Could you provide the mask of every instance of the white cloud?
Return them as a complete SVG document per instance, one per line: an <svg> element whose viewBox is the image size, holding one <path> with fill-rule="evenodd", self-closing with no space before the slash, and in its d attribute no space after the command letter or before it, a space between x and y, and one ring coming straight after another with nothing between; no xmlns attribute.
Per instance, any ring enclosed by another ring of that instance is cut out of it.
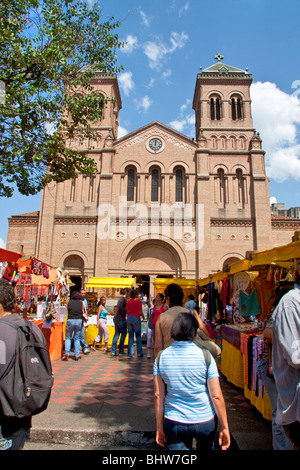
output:
<svg viewBox="0 0 300 470"><path fill-rule="evenodd" d="M187 34L183 32L182 33L172 32L169 39L171 44L169 45L166 44L158 38L155 38L155 40L149 41L146 42L143 47L145 55L149 58L149 64L150 68L155 69L160 68L164 62L167 55L174 53L178 49L182 49L186 44L189 38Z"/></svg>
<svg viewBox="0 0 300 470"><path fill-rule="evenodd" d="M187 135L193 135L194 131L195 118L194 114L190 114L180 119L172 121L169 123L170 127L171 127L180 132L183 133L184 130Z"/></svg>
<svg viewBox="0 0 300 470"><path fill-rule="evenodd" d="M118 132L118 139L128 134L128 132L124 127L120 126L119 125Z"/></svg>
<svg viewBox="0 0 300 470"><path fill-rule="evenodd" d="M137 109L143 111L143 112L147 112L150 107L151 106L153 102L149 97L150 96L146 95L140 100L135 100L136 106Z"/></svg>
<svg viewBox="0 0 300 470"><path fill-rule="evenodd" d="M138 41L136 36L132 36L130 33L125 40L124 42L125 42L124 46L121 50L125 53L130 54L138 47Z"/></svg>
<svg viewBox="0 0 300 470"><path fill-rule="evenodd" d="M277 198L273 196L271 197L270 198L270 206L272 204L276 204L277 202Z"/></svg>
<svg viewBox="0 0 300 470"><path fill-rule="evenodd" d="M165 80L171 76L172 74L172 73L171 69L168 69L164 71L161 76L162 79Z"/></svg>
<svg viewBox="0 0 300 470"><path fill-rule="evenodd" d="M152 89L154 85L155 81L155 79L153 78L151 78L149 83L147 84L149 85L145 85L145 88L150 89Z"/></svg>
<svg viewBox="0 0 300 470"><path fill-rule="evenodd" d="M298 127L300 124L300 101L295 94L290 95L280 90L274 83L266 82L258 82L253 84L251 88L252 110L254 126L259 133L263 141L262 146L266 153L266 168L268 176L279 182L283 182L290 178L296 179L300 179L300 144L297 140Z"/></svg>
<svg viewBox="0 0 300 470"><path fill-rule="evenodd" d="M123 72L125 73L121 73L118 78L119 84L121 88L126 96L129 96L130 92L134 89L134 82L132 78L132 72Z"/></svg>
<svg viewBox="0 0 300 470"><path fill-rule="evenodd" d="M0 248L6 249L4 248L6 248L6 244L2 238L0 238Z"/></svg>
<svg viewBox="0 0 300 470"><path fill-rule="evenodd" d="M180 132L184 132L183 131L186 125L186 120L184 119L180 120L176 120L172 121L169 123L170 127L171 127Z"/></svg>
<svg viewBox="0 0 300 470"><path fill-rule="evenodd" d="M142 22L145 27L149 27L150 26L150 22L149 18L144 11L140 10L140 14L142 19Z"/></svg>
<svg viewBox="0 0 300 470"><path fill-rule="evenodd" d="M185 132L186 134L191 136L194 135L195 129L195 114L190 112L191 106L191 101L190 99L186 99L185 104L181 105L179 114L177 118L169 123L170 127L171 127L178 131L182 133Z"/></svg>
<svg viewBox="0 0 300 470"><path fill-rule="evenodd" d="M184 6L179 10L179 17L181 17L183 13L186 13L184 12L188 11L189 7L189 2L186 2Z"/></svg>

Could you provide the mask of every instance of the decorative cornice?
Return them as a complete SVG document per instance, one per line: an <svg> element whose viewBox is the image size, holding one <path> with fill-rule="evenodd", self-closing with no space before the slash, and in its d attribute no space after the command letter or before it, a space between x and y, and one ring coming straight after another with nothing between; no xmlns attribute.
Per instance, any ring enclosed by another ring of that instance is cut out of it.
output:
<svg viewBox="0 0 300 470"><path fill-rule="evenodd" d="M54 224L57 225L88 225L92 224L96 225L97 223L97 218L95 217L66 217L56 216L54 219Z"/></svg>
<svg viewBox="0 0 300 470"><path fill-rule="evenodd" d="M253 220L251 219L221 219L211 218L211 225L212 227L223 226L235 227L244 226L252 227L253 225Z"/></svg>
<svg viewBox="0 0 300 470"><path fill-rule="evenodd" d="M273 219L271 223L272 227L272 229L279 230L300 230L300 219L295 219L294 221L288 220L275 220Z"/></svg>
<svg viewBox="0 0 300 470"><path fill-rule="evenodd" d="M9 226L37 226L38 224L39 218L37 217L35 218L9 218Z"/></svg>

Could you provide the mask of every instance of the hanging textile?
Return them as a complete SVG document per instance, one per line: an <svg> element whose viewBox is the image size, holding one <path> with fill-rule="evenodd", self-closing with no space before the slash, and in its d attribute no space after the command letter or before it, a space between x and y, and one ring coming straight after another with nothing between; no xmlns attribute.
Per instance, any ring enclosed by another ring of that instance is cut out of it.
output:
<svg viewBox="0 0 300 470"><path fill-rule="evenodd" d="M260 315L261 313L260 306L258 300L257 294L255 290L251 292L251 294L247 294L241 290L240 289L239 296L239 315L242 316L248 317L249 316L253 316Z"/></svg>

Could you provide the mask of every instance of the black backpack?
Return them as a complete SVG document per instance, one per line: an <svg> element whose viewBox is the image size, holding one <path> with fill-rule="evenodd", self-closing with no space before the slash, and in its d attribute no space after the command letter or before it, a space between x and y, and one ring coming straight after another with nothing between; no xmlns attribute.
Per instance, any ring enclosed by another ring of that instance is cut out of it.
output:
<svg viewBox="0 0 300 470"><path fill-rule="evenodd" d="M48 405L54 380L53 378L51 362L46 346L46 342L39 337L38 333L30 322L26 320L19 322L11 321L6 317L0 319L0 324L4 323L17 330L15 357L2 377L0 377L0 413L8 418L20 418L29 417L45 410Z"/></svg>

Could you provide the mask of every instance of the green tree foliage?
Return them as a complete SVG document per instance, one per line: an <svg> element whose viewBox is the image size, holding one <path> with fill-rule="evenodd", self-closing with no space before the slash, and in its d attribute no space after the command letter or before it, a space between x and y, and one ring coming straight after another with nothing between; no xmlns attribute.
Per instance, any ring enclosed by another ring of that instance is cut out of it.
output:
<svg viewBox="0 0 300 470"><path fill-rule="evenodd" d="M66 143L78 135L87 138L93 137L94 133L92 123L101 120L103 103L99 103L99 96L92 92L90 83L96 70L111 73L118 71L116 52L122 46L115 31L121 25L111 17L103 19L103 13L97 3L91 7L84 1L66 0L2 0L0 4L0 79L4 82L6 90L5 103L0 104L0 196L11 197L15 186L24 195L36 194L47 184L52 181L60 182L74 177L79 172L87 174L97 171L94 159L86 157L86 153L74 150Z"/></svg>

